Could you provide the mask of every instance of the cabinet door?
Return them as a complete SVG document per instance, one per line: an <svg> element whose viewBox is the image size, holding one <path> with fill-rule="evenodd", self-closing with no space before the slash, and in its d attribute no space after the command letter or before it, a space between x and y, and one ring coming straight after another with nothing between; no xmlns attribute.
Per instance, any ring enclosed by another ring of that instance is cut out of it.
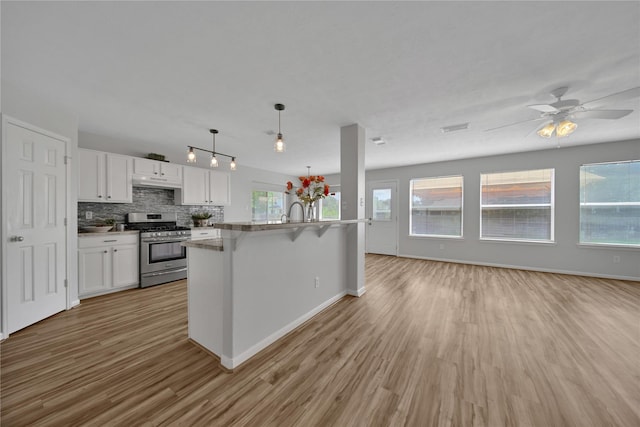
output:
<svg viewBox="0 0 640 427"><path fill-rule="evenodd" d="M120 245L111 247L113 264L112 273L113 280L112 287L115 288L137 284L139 280L138 269L138 258L139 254L137 245Z"/></svg>
<svg viewBox="0 0 640 427"><path fill-rule="evenodd" d="M213 205L230 205L230 173L214 171L210 171L209 188L210 186L210 200Z"/></svg>
<svg viewBox="0 0 640 427"><path fill-rule="evenodd" d="M182 177L182 172L183 166L174 164L166 163L160 163L160 174L165 178L171 181L180 182Z"/></svg>
<svg viewBox="0 0 640 427"><path fill-rule="evenodd" d="M139 175L152 176L160 174L159 162L153 160L140 158L134 158L134 174Z"/></svg>
<svg viewBox="0 0 640 427"><path fill-rule="evenodd" d="M111 279L111 268L109 260L110 256L108 247L99 247L83 249L78 251L79 283L79 296L98 293L108 289Z"/></svg>
<svg viewBox="0 0 640 427"><path fill-rule="evenodd" d="M132 202L131 160L130 157L111 154L106 154L106 201L111 202L128 203Z"/></svg>
<svg viewBox="0 0 640 427"><path fill-rule="evenodd" d="M105 200L105 185L104 180L105 176L104 165L104 153L92 150L78 149L78 166L79 170L78 183L78 201L85 201L101 202Z"/></svg>
<svg viewBox="0 0 640 427"><path fill-rule="evenodd" d="M183 167L183 174L182 204L189 205L204 205L209 204L209 171L203 168L189 167Z"/></svg>

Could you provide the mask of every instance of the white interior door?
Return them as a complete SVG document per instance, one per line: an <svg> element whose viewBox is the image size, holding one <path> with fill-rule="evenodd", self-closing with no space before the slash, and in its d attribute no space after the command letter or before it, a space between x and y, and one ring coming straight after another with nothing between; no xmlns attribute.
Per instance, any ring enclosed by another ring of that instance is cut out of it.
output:
<svg viewBox="0 0 640 427"><path fill-rule="evenodd" d="M60 140L5 120L4 162L3 187L6 222L6 262L5 267L7 283L4 288L8 299L4 305L7 311L7 333L12 333L60 311L66 309L66 228L64 221L66 206L66 167L65 163L66 143Z"/></svg>
<svg viewBox="0 0 640 427"><path fill-rule="evenodd" d="M371 221L367 227L366 242L367 253L371 253L391 255L397 255L397 181L380 181L378 182L372 182L367 185L368 189L367 194L367 214Z"/></svg>

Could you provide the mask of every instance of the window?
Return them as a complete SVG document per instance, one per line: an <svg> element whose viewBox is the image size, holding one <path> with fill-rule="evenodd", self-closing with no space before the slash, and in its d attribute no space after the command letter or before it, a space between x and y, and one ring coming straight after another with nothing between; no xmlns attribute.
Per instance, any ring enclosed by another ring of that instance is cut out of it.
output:
<svg viewBox="0 0 640 427"><path fill-rule="evenodd" d="M553 241L554 237L553 219L554 179L554 169L549 169L525 171L481 174L481 238L503 240Z"/></svg>
<svg viewBox="0 0 640 427"><path fill-rule="evenodd" d="M284 213L285 199L285 195L283 192L271 191L260 191L254 190L252 193L252 221L279 221Z"/></svg>
<svg viewBox="0 0 640 427"><path fill-rule="evenodd" d="M373 189L372 194L373 201L372 206L372 219L376 221L391 221L391 188L384 188L382 189Z"/></svg>
<svg viewBox="0 0 640 427"><path fill-rule="evenodd" d="M580 166L580 243L612 244L640 246L640 160L623 162L592 164Z"/></svg>
<svg viewBox="0 0 640 427"><path fill-rule="evenodd" d="M441 177L414 179L410 181L410 235L427 236L462 237L463 176L449 176Z"/></svg>
<svg viewBox="0 0 640 427"><path fill-rule="evenodd" d="M329 220L340 220L340 192L334 192L336 193L331 193L323 199L321 199L320 210L320 219Z"/></svg>

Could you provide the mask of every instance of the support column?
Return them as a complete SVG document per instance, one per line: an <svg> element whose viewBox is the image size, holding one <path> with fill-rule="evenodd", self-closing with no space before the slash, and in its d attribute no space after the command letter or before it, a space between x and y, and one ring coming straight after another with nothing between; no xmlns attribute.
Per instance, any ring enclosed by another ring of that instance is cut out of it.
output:
<svg viewBox="0 0 640 427"><path fill-rule="evenodd" d="M365 168L364 164L365 154L365 129L357 124L341 127L341 170L340 174L341 206L341 219L365 219ZM361 296L365 291L365 222L348 226L347 233L347 292L354 296Z"/></svg>

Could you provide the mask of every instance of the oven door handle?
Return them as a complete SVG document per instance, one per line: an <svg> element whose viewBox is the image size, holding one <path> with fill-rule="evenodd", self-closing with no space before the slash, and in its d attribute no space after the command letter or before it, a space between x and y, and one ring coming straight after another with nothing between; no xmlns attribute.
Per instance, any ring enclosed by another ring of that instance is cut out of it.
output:
<svg viewBox="0 0 640 427"><path fill-rule="evenodd" d="M188 241L191 239L189 238L185 238L162 240L148 240L143 238L140 243L175 243L179 242Z"/></svg>

